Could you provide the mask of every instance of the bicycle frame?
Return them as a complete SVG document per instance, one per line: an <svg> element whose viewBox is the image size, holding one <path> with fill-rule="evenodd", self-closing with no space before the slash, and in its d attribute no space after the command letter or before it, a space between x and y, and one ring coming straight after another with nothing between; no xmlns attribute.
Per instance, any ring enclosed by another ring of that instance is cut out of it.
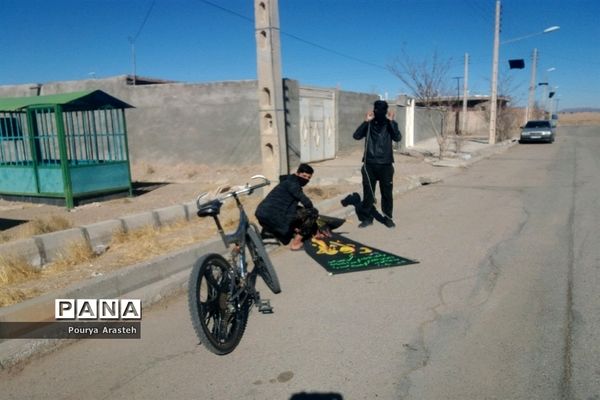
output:
<svg viewBox="0 0 600 400"><path fill-rule="evenodd" d="M239 222L237 228L233 233L227 234L221 224L218 215L214 215L213 217L219 233L226 248L231 249L232 256L238 256L238 262L236 266L241 277L245 278L247 274L246 261L246 252L240 250L245 248L246 234L249 224L249 219L237 194L232 195L236 202L236 205L239 211ZM233 244L234 248L230 248Z"/></svg>
<svg viewBox="0 0 600 400"><path fill-rule="evenodd" d="M270 181L262 175L257 175L250 178L252 179L263 179L261 183L251 186L247 185L241 189L236 191L231 191L221 196L216 199L200 205L200 199L206 195L206 193L200 195L197 200L198 209L215 202L219 202L219 208L212 215L222 240L227 249L231 249L232 261L237 261L236 265L240 277L245 279L247 275L246 260L246 252L244 251L246 244L246 233L249 227L250 222L241 202L239 196L243 194L252 194L254 190L269 185ZM230 197L233 197L239 212L239 222L236 230L232 233L226 233L219 219L220 207L224 200Z"/></svg>
<svg viewBox="0 0 600 400"><path fill-rule="evenodd" d="M255 305L262 314L272 314L273 310L268 299L263 299L255 286L257 277L261 277L268 288L275 294L281 293L281 289L275 269L270 261L257 228L250 222L240 199L241 194L251 193L256 189L270 184L269 180L262 176L255 176L250 179L261 178L262 182L252 186L248 184L239 189L219 194L212 199L201 204L201 200L207 193L202 194L196 199L199 217L213 217L222 240L226 248L230 250L231 260L218 253L205 254L197 260L193 267L188 285L188 302L193 326L200 341L212 352L219 355L229 354L239 344L247 324L251 307ZM224 199L233 197L239 212L239 222L234 232L226 233L219 219L220 212ZM251 261L251 265L246 264Z"/></svg>

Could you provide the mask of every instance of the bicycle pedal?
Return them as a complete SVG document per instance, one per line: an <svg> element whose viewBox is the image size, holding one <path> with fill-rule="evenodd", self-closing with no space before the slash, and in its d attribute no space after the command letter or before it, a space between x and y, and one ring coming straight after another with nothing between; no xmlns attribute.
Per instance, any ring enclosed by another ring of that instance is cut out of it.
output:
<svg viewBox="0 0 600 400"><path fill-rule="evenodd" d="M270 304L270 300L266 299L267 300L260 300L258 304L257 303L258 309L258 311L264 314L270 314L274 313L273 308Z"/></svg>

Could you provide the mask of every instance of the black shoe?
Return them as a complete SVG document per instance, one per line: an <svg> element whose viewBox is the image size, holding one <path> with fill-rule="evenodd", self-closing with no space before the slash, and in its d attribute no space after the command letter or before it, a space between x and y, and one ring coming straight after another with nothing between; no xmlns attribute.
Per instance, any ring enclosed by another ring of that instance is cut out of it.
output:
<svg viewBox="0 0 600 400"><path fill-rule="evenodd" d="M392 219L388 217L386 217L384 224L386 227L390 228L394 228L396 226Z"/></svg>
<svg viewBox="0 0 600 400"><path fill-rule="evenodd" d="M373 224L373 221L371 220L364 220L357 226L360 228L364 228L369 226Z"/></svg>

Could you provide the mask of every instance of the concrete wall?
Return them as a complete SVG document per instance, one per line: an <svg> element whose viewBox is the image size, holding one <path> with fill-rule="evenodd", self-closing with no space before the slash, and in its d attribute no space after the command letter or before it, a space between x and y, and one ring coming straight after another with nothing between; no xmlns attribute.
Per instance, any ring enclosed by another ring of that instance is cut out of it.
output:
<svg viewBox="0 0 600 400"><path fill-rule="evenodd" d="M339 91L337 96L338 122L338 152L349 152L359 148L362 149L364 145L362 141L355 141L352 136L356 129L364 120L366 113L372 109L374 101L379 99L378 95L344 91Z"/></svg>
<svg viewBox="0 0 600 400"><path fill-rule="evenodd" d="M417 107L415 110L415 125L414 130L415 134L414 143L436 137L435 129L441 130L442 118L442 114L438 111Z"/></svg>
<svg viewBox="0 0 600 400"><path fill-rule="evenodd" d="M462 135L486 136L489 132L489 113L485 111L471 110L467 111L465 130ZM447 125L452 133L455 131L455 124L456 112L449 112L447 115ZM464 113L463 115L462 110L459 114L459 130L462 126L462 120Z"/></svg>
<svg viewBox="0 0 600 400"><path fill-rule="evenodd" d="M131 86L126 84L126 76L104 79L60 82L44 84L40 89L40 95L99 89L134 106L126 112L131 162L174 163L188 163L210 165L252 165L261 163L258 118L257 82L253 81L222 82L203 84L191 84L175 83ZM6 97L36 95L35 84L0 87L0 97Z"/></svg>
<svg viewBox="0 0 600 400"><path fill-rule="evenodd" d="M186 163L200 165L261 165L260 139L258 115L258 92L257 81L234 81L200 84L178 83L165 83L133 86L128 84L126 75L111 78L56 82L41 85L31 84L0 86L0 97L30 96L99 89L136 107L126 110L130 157L131 163L148 163L153 165ZM337 115L337 152L347 152L362 148L363 142L354 140L351 135L364 118L366 112L372 109L373 102L378 99L377 95L329 89L335 94ZM299 162L300 136L300 85L298 81L284 78L285 119L288 144L289 167L293 171Z"/></svg>
<svg viewBox="0 0 600 400"><path fill-rule="evenodd" d="M286 134L288 145L288 162L289 172L294 172L300 161L300 86L298 81L289 79L284 79L285 124L286 128Z"/></svg>
<svg viewBox="0 0 600 400"><path fill-rule="evenodd" d="M130 149L132 160L149 160L163 162L187 162L197 164L214 165L257 164L261 163L258 118L257 88L255 80L245 82L228 82L199 85L177 84L138 86L133 88L130 98L136 109L127 115L130 134Z"/></svg>

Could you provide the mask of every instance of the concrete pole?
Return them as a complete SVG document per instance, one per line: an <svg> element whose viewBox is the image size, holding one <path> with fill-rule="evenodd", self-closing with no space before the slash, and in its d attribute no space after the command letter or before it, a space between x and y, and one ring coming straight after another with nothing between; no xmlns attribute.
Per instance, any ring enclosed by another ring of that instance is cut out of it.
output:
<svg viewBox="0 0 600 400"><path fill-rule="evenodd" d="M544 86L543 93L543 102L542 106L543 108L544 114L542 119L547 119L546 117L548 110L548 91L549 83L547 79L547 73L546 75L546 79L543 85Z"/></svg>
<svg viewBox="0 0 600 400"><path fill-rule="evenodd" d="M461 124L461 134L465 134L466 129L467 113L468 91L468 69L469 57L468 53L465 53L464 64L464 69L463 92L463 104L462 115L463 113Z"/></svg>
<svg viewBox="0 0 600 400"><path fill-rule="evenodd" d="M531 113L534 108L535 104L536 77L537 61L537 48L533 49L532 61L531 80L530 78L529 92L528 103L526 111L525 119L525 123L531 119Z"/></svg>
<svg viewBox="0 0 600 400"><path fill-rule="evenodd" d="M491 93L489 137L489 144L495 144L496 142L497 105L497 96L498 74L499 45L500 23L500 0L496 0L496 4L494 38L493 57L492 76Z"/></svg>
<svg viewBox="0 0 600 400"><path fill-rule="evenodd" d="M255 33L257 53L257 69L260 136L263 174L272 181L277 182L280 175L288 172L287 143L286 139L283 85L281 74L281 60L278 0L254 0L255 14Z"/></svg>
<svg viewBox="0 0 600 400"><path fill-rule="evenodd" d="M414 135L415 111L415 99L407 98L406 107L405 130L404 134L405 134L404 142L406 148L414 147L415 140Z"/></svg>

